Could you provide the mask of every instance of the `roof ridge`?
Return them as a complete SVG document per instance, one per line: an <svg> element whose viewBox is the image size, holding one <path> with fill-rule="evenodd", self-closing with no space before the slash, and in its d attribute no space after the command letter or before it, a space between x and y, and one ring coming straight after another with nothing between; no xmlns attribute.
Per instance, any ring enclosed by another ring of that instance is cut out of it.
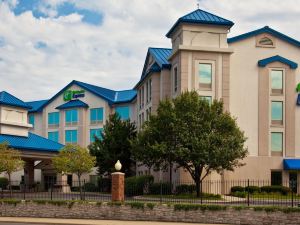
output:
<svg viewBox="0 0 300 225"><path fill-rule="evenodd" d="M224 18L212 13L202 9L197 9L181 17L180 18L184 19L182 18L190 15L196 12L200 11L216 17L220 19L225 20L231 22L233 22L229 20Z"/></svg>
<svg viewBox="0 0 300 225"><path fill-rule="evenodd" d="M28 101L24 102L28 104L29 103L41 102L44 101L48 101L50 99L44 99L46 100L42 100Z"/></svg>

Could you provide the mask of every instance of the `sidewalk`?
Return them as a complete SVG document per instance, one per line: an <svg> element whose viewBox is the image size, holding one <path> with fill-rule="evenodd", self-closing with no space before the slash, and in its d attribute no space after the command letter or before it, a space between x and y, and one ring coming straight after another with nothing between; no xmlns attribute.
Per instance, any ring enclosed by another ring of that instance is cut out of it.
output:
<svg viewBox="0 0 300 225"><path fill-rule="evenodd" d="M43 218L33 218L13 217L0 217L0 225L2 221L3 222L22 223L35 224L55 224L82 225L142 225L169 225L173 224L180 225L187 225L192 223L186 223L164 222L159 222L137 221L125 221L103 220L97 220L75 219L65 219ZM212 225L214 224L209 224Z"/></svg>

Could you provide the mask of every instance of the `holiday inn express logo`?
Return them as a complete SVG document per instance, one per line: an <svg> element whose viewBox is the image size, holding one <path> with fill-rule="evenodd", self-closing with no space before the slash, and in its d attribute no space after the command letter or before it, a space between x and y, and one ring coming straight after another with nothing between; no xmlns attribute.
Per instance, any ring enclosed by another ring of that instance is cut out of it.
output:
<svg viewBox="0 0 300 225"><path fill-rule="evenodd" d="M64 101L69 101L73 99L80 98L84 97L85 90L66 90L65 92L64 90L63 97Z"/></svg>
<svg viewBox="0 0 300 225"><path fill-rule="evenodd" d="M297 105L300 106L300 84L299 82L296 88L296 90L298 94L297 101Z"/></svg>

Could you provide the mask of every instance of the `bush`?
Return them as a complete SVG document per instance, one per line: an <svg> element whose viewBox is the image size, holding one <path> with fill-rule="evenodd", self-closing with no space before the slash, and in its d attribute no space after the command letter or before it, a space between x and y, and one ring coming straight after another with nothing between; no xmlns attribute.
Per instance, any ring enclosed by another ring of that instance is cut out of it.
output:
<svg viewBox="0 0 300 225"><path fill-rule="evenodd" d="M144 192L147 192L148 187L152 184L154 180L153 176L149 175L143 175L145 176L132 177L126 178L125 181L125 192L126 196L144 195Z"/></svg>
<svg viewBox="0 0 300 225"><path fill-rule="evenodd" d="M245 188L241 186L233 186L232 188L231 186L231 190L232 194L234 192L244 192L245 190Z"/></svg>
<svg viewBox="0 0 300 225"><path fill-rule="evenodd" d="M168 195L172 194L172 187L171 183L154 183L149 186L149 194L156 195L160 195L160 194L164 195Z"/></svg>
<svg viewBox="0 0 300 225"><path fill-rule="evenodd" d="M232 191L231 196L242 198L244 198L248 195L247 194L246 192L242 192L236 191L237 192L233 192Z"/></svg>
<svg viewBox="0 0 300 225"><path fill-rule="evenodd" d="M260 187L256 186L248 186L250 187L245 187L245 191L247 192L250 191L248 192L252 194L255 193L259 193L261 191Z"/></svg>
<svg viewBox="0 0 300 225"><path fill-rule="evenodd" d="M191 194L196 191L196 187L195 185L191 185L183 184L184 185L180 185L176 186L176 194Z"/></svg>
<svg viewBox="0 0 300 225"><path fill-rule="evenodd" d="M291 189L290 188L278 185L275 185L271 186L265 186L261 187L261 192L270 193L281 193L282 195L286 195L291 192Z"/></svg>
<svg viewBox="0 0 300 225"><path fill-rule="evenodd" d="M87 192L97 192L98 190L98 189L94 183L85 183L83 186L83 190Z"/></svg>
<svg viewBox="0 0 300 225"><path fill-rule="evenodd" d="M8 188L7 187L9 183L8 179L4 177L0 177L0 188L4 190Z"/></svg>
<svg viewBox="0 0 300 225"><path fill-rule="evenodd" d="M99 178L97 182L98 188L100 192L111 192L111 178Z"/></svg>

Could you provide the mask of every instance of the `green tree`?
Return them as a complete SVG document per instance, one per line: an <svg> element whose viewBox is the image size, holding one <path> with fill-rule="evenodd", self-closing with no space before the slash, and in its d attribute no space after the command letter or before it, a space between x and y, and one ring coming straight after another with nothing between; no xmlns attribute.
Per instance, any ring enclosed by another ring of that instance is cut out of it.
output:
<svg viewBox="0 0 300 225"><path fill-rule="evenodd" d="M11 179L11 177L12 173L21 170L24 166L24 162L21 158L21 156L20 152L9 147L7 143L0 143L0 172L5 172L8 176L10 193L11 193L12 196Z"/></svg>
<svg viewBox="0 0 300 225"><path fill-rule="evenodd" d="M78 180L80 192L81 199L83 199L82 196L82 190L81 179L82 175L86 173L90 173L92 169L95 165L96 161L95 157L91 156L86 148L83 148L78 145L74 145L68 144L59 152L59 154L52 159L53 165L57 172L64 174L65 173L70 173L75 174L78 176Z"/></svg>
<svg viewBox="0 0 300 225"><path fill-rule="evenodd" d="M97 161L98 171L100 175L108 175L114 171L114 166L118 159L121 161L122 167L122 172L129 176L134 174L134 162L132 158L132 150L131 141L135 139L137 134L136 127L133 123L128 120L121 120L117 114L113 114L109 116L109 119L104 126L102 138L96 138L95 142L90 145L89 148L92 155L96 156Z"/></svg>

